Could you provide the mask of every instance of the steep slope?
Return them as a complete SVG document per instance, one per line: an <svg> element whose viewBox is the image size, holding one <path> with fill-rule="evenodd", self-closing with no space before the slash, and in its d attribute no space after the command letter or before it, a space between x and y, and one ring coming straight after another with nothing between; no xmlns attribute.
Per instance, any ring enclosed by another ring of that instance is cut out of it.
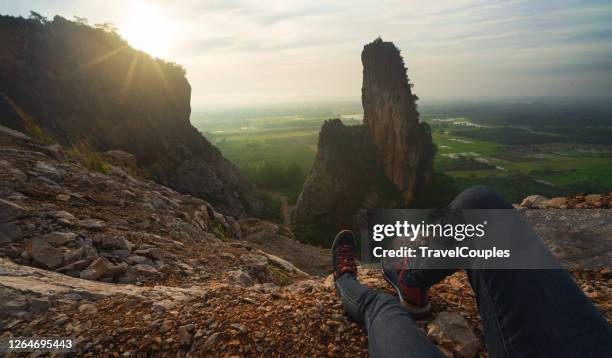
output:
<svg viewBox="0 0 612 358"><path fill-rule="evenodd" d="M129 47L127 43L115 34L70 21L57 16L50 22L0 16L0 29L0 123L16 130L32 131L33 125L40 127L44 133L65 146L85 143L101 151L120 149L135 155L140 166L154 179L179 191L204 198L215 204L218 210L236 216L261 210L262 204L255 188L189 122L191 88L180 66L157 59Z"/></svg>

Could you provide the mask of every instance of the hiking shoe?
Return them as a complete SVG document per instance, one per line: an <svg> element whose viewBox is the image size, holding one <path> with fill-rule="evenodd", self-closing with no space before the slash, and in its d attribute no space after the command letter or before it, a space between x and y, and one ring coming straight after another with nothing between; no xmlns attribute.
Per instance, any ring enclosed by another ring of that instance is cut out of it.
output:
<svg viewBox="0 0 612 358"><path fill-rule="evenodd" d="M428 290L424 288L412 287L405 284L405 279L409 273L409 269L405 260L388 263L383 263L383 277L397 292L402 304L409 312L413 319L421 319L429 317L431 314L431 305L428 296Z"/></svg>
<svg viewBox="0 0 612 358"><path fill-rule="evenodd" d="M357 272L355 257L355 253L356 247L354 235L350 230L341 230L336 236L333 242L331 250L332 252L333 274L335 280L343 274L349 272L356 276Z"/></svg>

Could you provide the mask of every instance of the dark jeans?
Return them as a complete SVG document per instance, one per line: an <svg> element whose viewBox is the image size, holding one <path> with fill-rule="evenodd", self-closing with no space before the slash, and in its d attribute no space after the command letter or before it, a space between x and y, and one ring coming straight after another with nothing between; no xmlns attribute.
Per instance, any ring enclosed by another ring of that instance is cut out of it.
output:
<svg viewBox="0 0 612 358"><path fill-rule="evenodd" d="M490 357L612 357L612 328L577 286L566 270L466 270L476 297L485 334L485 340ZM442 357L442 355L425 336L396 298L389 294L370 290L359 283L352 274L343 274L336 282L336 287L342 298L343 306L352 318L365 325L369 340L369 352L372 357ZM464 191L451 203L450 208L463 209L512 209L511 205L491 189L481 186L477 186ZM425 272L415 273L422 287L429 287L453 272L436 270L438 272Z"/></svg>

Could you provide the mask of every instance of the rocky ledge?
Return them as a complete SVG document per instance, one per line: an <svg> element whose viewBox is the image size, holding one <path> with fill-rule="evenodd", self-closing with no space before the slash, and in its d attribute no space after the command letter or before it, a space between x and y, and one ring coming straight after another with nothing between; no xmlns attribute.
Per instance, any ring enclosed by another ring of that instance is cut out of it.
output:
<svg viewBox="0 0 612 358"><path fill-rule="evenodd" d="M593 194L580 193L567 197L562 197L548 198L541 195L531 195L525 198L518 206L524 208L543 209L547 208L570 209L599 209L612 208L612 192L607 193L591 193Z"/></svg>
<svg viewBox="0 0 612 358"><path fill-rule="evenodd" d="M219 213L206 201L185 195L128 173L125 168L109 163L107 174L89 171L78 160L64 156L60 148L48 147L14 131L0 131L0 335L71 336L75 338L78 356L170 356L174 357L229 356L366 356L367 336L362 328L346 316L329 275L329 251L297 243L287 227L253 218L236 219ZM434 317L417 323L447 357L487 357L477 308L465 273L456 273L431 289ZM612 317L612 274L608 268L596 271L571 271L578 284L610 321ZM391 291L376 268L359 267L359 279L371 288ZM112 152L113 157L130 158ZM588 212L580 210L564 210L568 212Z"/></svg>

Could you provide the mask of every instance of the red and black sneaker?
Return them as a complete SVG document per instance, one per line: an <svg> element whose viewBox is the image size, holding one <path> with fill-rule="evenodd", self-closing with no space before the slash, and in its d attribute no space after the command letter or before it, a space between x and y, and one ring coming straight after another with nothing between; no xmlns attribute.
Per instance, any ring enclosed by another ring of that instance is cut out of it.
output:
<svg viewBox="0 0 612 358"><path fill-rule="evenodd" d="M426 318L431 316L431 305L428 296L428 290L425 288L413 287L406 284L405 280L409 272L406 260L397 261L388 263L383 262L383 276L388 283L396 290L402 304L409 312L413 319L417 320Z"/></svg>
<svg viewBox="0 0 612 358"><path fill-rule="evenodd" d="M349 272L356 276L357 274L357 269L355 257L355 252L356 248L354 234L349 230L341 230L336 236L333 242L331 250L332 252L333 274L335 280L343 274Z"/></svg>

